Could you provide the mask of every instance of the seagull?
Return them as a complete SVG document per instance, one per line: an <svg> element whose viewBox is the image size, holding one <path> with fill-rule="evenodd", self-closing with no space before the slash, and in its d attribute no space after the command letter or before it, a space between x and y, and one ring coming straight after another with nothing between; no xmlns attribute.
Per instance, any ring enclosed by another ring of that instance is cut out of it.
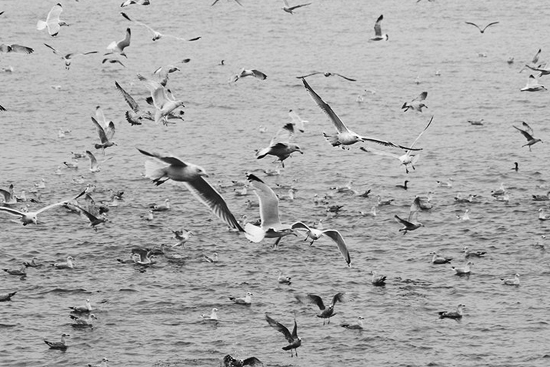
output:
<svg viewBox="0 0 550 367"><path fill-rule="evenodd" d="M341 292L334 295L332 299L332 303L326 308L322 300L319 296L312 294L308 294L305 296L296 296L299 301L304 302L312 303L316 304L319 308L321 312L316 316L319 318L328 319L328 324L330 324L330 318L335 315L334 311L334 307L337 301L344 302L344 292ZM322 324L325 325L325 319Z"/></svg>
<svg viewBox="0 0 550 367"><path fill-rule="evenodd" d="M520 275L516 273L513 278L503 279L502 277L501 280L503 285L508 285L519 286L520 284L520 278L519 280Z"/></svg>
<svg viewBox="0 0 550 367"><path fill-rule="evenodd" d="M169 79L169 74L177 71L181 71L182 70L173 65L168 65L166 66L162 66L156 69L153 73L154 75L158 75L159 79L159 83L163 86L166 87L167 84Z"/></svg>
<svg viewBox="0 0 550 367"><path fill-rule="evenodd" d="M515 126L512 126L516 129L527 139L527 143L523 145L521 147L528 146L530 151L531 151L531 146L539 142L543 143L541 139L535 138L533 136L533 131L531 127L525 122L522 122L522 127L523 125L524 129L521 129Z"/></svg>
<svg viewBox="0 0 550 367"><path fill-rule="evenodd" d="M371 283L375 286L385 286L386 284L386 278L388 278L384 275L380 275L375 271L373 271L371 272L372 276Z"/></svg>
<svg viewBox="0 0 550 367"><path fill-rule="evenodd" d="M110 51L104 54L107 55L117 53L127 58L127 56L125 53L124 49L129 46L130 46L131 36L131 29L127 27L125 37L124 39L117 42L118 41L113 41L112 43L107 46L107 50L109 50Z"/></svg>
<svg viewBox="0 0 550 367"><path fill-rule="evenodd" d="M0 52L8 53L13 52L17 53L30 54L34 52L33 48L16 44L0 44Z"/></svg>
<svg viewBox="0 0 550 367"><path fill-rule="evenodd" d="M394 200L393 198L387 199L382 199L380 195L378 195L377 198L377 206L380 206L391 205Z"/></svg>
<svg viewBox="0 0 550 367"><path fill-rule="evenodd" d="M210 314L201 314L201 318L204 320L209 321L218 321L218 318L217 313L218 309L217 308L213 308Z"/></svg>
<svg viewBox="0 0 550 367"><path fill-rule="evenodd" d="M129 94L115 81L115 86L122 95L126 102L130 107L132 111L126 111L125 115L127 120L132 126L137 125L141 125L143 119L146 119L152 121L154 120L152 115L149 111L145 111L141 110L139 106L133 97Z"/></svg>
<svg viewBox="0 0 550 367"><path fill-rule="evenodd" d="M23 265L18 269L2 269L6 272L11 275L26 277L27 273L26 272L26 267L27 266Z"/></svg>
<svg viewBox="0 0 550 367"><path fill-rule="evenodd" d="M160 212L172 210L171 209L170 199L168 197L166 200L165 198L164 204L150 204L149 208L150 207L152 211L156 212ZM177 232L179 232L176 236L176 233L174 233L176 238L181 237L182 239L183 232L179 231Z"/></svg>
<svg viewBox="0 0 550 367"><path fill-rule="evenodd" d="M524 66L534 71L536 71L540 72L539 78L545 75L550 75L550 66L544 66L546 67L538 66L532 66L527 64Z"/></svg>
<svg viewBox="0 0 550 367"><path fill-rule="evenodd" d="M52 50L54 54L61 56L61 59L64 60L65 66L66 69L69 70L73 58L77 56L81 56L98 53L98 51L93 51L78 53L70 53L63 55L56 49L54 47L44 43L44 45Z"/></svg>
<svg viewBox="0 0 550 367"><path fill-rule="evenodd" d="M243 6L239 0L234 0L238 5ZM220 0L214 0L214 2L210 5L213 6Z"/></svg>
<svg viewBox="0 0 550 367"><path fill-rule="evenodd" d="M94 144L95 149L102 149L103 151L107 148L118 144L110 139L112 139L115 133L115 124L111 121L105 128L101 126L97 120L93 117L91 117L92 123L96 126L97 130L100 140L101 144Z"/></svg>
<svg viewBox="0 0 550 367"><path fill-rule="evenodd" d="M451 267L455 274L456 275L462 276L463 275L469 275L471 272L470 265L474 265L474 263L469 261L461 268L457 268L453 266Z"/></svg>
<svg viewBox="0 0 550 367"><path fill-rule="evenodd" d="M90 171L94 173L100 171L100 167L99 166L96 158L93 154L93 153L88 150L87 149L86 154L90 160Z"/></svg>
<svg viewBox="0 0 550 367"><path fill-rule="evenodd" d="M538 219L541 221L545 221L549 219L546 215L544 211L544 208L540 208L539 211Z"/></svg>
<svg viewBox="0 0 550 367"><path fill-rule="evenodd" d="M0 302L12 301L11 300L11 298L18 292L16 291L17 292L13 292L2 294L0 294Z"/></svg>
<svg viewBox="0 0 550 367"><path fill-rule="evenodd" d="M354 330L363 330L364 327L363 322L364 317L360 316L358 318L358 322L357 324L353 324L345 323L341 324L341 326L347 329Z"/></svg>
<svg viewBox="0 0 550 367"><path fill-rule="evenodd" d="M483 34L487 28L491 26L500 23L497 21L495 22L494 22L487 24L484 28L480 28L477 24L470 22L464 22L467 24L474 26Z"/></svg>
<svg viewBox="0 0 550 367"><path fill-rule="evenodd" d="M65 200L64 202L60 202L52 204L33 212L24 212L6 207L0 207L0 211L3 211L15 216L19 216L22 223L25 226L31 223L38 224L37 215L47 210L55 208L66 204Z"/></svg>
<svg viewBox="0 0 550 367"><path fill-rule="evenodd" d="M463 214L461 215L457 215L457 219L465 221L470 220L469 214L470 209L466 208Z"/></svg>
<svg viewBox="0 0 550 367"><path fill-rule="evenodd" d="M373 205L370 211L371 212L359 211L359 212L361 216L368 217L376 217L377 215L376 209L377 205Z"/></svg>
<svg viewBox="0 0 550 367"><path fill-rule="evenodd" d="M156 125L162 121L167 125L167 117L171 112L180 107L184 107L183 101L176 100L172 93L158 82L144 77L139 74L137 76L139 80L145 83L146 88L150 91L153 104L156 109L155 117L154 117Z"/></svg>
<svg viewBox="0 0 550 367"><path fill-rule="evenodd" d="M191 231L188 231L184 229L179 230L175 230L171 229L170 230L173 234L175 239L179 241L176 244L171 247L174 247L180 245L184 245L189 239L192 234L195 234ZM167 205L169 202L168 200Z"/></svg>
<svg viewBox="0 0 550 367"><path fill-rule="evenodd" d="M209 208L212 212L226 223L231 228L242 232L244 231L228 208L226 203L220 194L204 179L207 175L203 168L193 164L184 162L178 158L170 155L161 155L157 153L149 153L143 150L137 149L143 154L154 159L145 162L145 176L151 179L157 186L170 179L177 181L183 182L190 192L201 202Z"/></svg>
<svg viewBox="0 0 550 367"><path fill-rule="evenodd" d="M104 357L101 361L100 364L96 365L95 367L108 367L107 362L109 361L108 359ZM94 367L90 364L88 364L87 367ZM147 1L149 0L144 0Z"/></svg>
<svg viewBox="0 0 550 367"><path fill-rule="evenodd" d="M545 64L544 63L540 64L538 63L539 61L540 55L542 51L543 50L539 48L539 49L534 56L530 63L531 66L536 67L541 67ZM526 68L524 67L518 72L520 73Z"/></svg>
<svg viewBox="0 0 550 367"><path fill-rule="evenodd" d="M484 251L470 251L467 245L463 247L463 251L464 253L466 258L473 257L481 257L485 256L486 252Z"/></svg>
<svg viewBox="0 0 550 367"><path fill-rule="evenodd" d="M399 222L405 226L398 231L403 231L404 236L408 231L412 231L424 226L421 222L413 222L413 218L418 216L418 211L421 211L420 205L421 199L417 196L413 202L410 208L409 215L407 220L403 219L396 215L393 217Z"/></svg>
<svg viewBox="0 0 550 367"><path fill-rule="evenodd" d="M452 259L453 258L449 258L441 256L440 256L435 252L433 252L429 253L433 255L432 260L431 259L432 264L443 264L450 263Z"/></svg>
<svg viewBox="0 0 550 367"><path fill-rule="evenodd" d="M301 338L297 334L297 323L294 317L294 327L292 333L283 325L272 318L266 313L266 320L270 326L274 328L278 331L282 333L285 337L289 344L281 349L286 350L291 350L291 358L293 355L292 351L294 351L297 358L297 348L301 346Z"/></svg>
<svg viewBox="0 0 550 367"><path fill-rule="evenodd" d="M401 108L404 109L404 113L410 109L420 112L422 112L422 108L428 108L423 102L426 98L428 94L428 92L424 91L417 97L410 102L405 102L402 106Z"/></svg>
<svg viewBox="0 0 550 367"><path fill-rule="evenodd" d="M305 132L305 123L309 123L309 121L305 120L302 119L296 112L291 109L290 109L288 114L292 120L291 122L294 126L296 128L301 132Z"/></svg>
<svg viewBox="0 0 550 367"><path fill-rule="evenodd" d="M229 299L230 300L237 304L244 305L251 305L251 298L253 294L251 292L247 292L245 297L243 298L238 298L230 296Z"/></svg>
<svg viewBox="0 0 550 367"><path fill-rule="evenodd" d="M370 41L377 41L386 40L386 42L389 38L390 37L386 34L382 34L381 26L381 22L383 19L383 15L380 15L376 22L374 26L375 36L371 38L370 37Z"/></svg>
<svg viewBox="0 0 550 367"><path fill-rule="evenodd" d="M67 258L65 262L56 262L51 265L57 269L73 269L74 267L73 260L75 259L71 256L67 256Z"/></svg>
<svg viewBox="0 0 550 367"><path fill-rule="evenodd" d="M321 97L312 89L304 78L301 79L310 96L322 111L326 113L334 125L337 131L335 135L330 136L323 132L324 137L334 146L349 145L359 142L366 141L371 141L382 145L409 150L421 150L419 149L407 148L390 142L364 136L360 136L354 132L348 129L327 103L321 99Z"/></svg>
<svg viewBox="0 0 550 367"><path fill-rule="evenodd" d="M476 126L480 126L484 125L484 119L483 118L481 119L475 120L471 119L466 121L472 125Z"/></svg>
<svg viewBox="0 0 550 367"><path fill-rule="evenodd" d="M440 319L446 318L457 319L461 319L463 315L463 310L466 306L463 304L459 304L456 311L443 311L439 312L439 315Z"/></svg>
<svg viewBox="0 0 550 367"><path fill-rule="evenodd" d="M148 0L125 0L121 5L121 7L124 7L135 4L138 5L150 5L150 1Z"/></svg>
<svg viewBox="0 0 550 367"><path fill-rule="evenodd" d="M65 338L71 335L63 333L61 336L61 341L59 342L52 342L45 340L43 341L51 348L49 349L54 349L65 350L69 347L66 345Z"/></svg>
<svg viewBox="0 0 550 367"><path fill-rule="evenodd" d="M285 276L281 270L279 270L279 274L277 280L278 278L278 283L283 284L291 285L291 277Z"/></svg>
<svg viewBox="0 0 550 367"><path fill-rule="evenodd" d="M346 263L351 268L351 260L347 246L344 239L339 231L331 229L321 230L322 229L311 228L302 222L299 221L292 224L291 229L296 230L306 230L306 237L304 240L312 239L311 240L310 246L323 235L325 235L332 239L336 244Z"/></svg>
<svg viewBox="0 0 550 367"><path fill-rule="evenodd" d="M35 257L29 262L25 262L22 264L26 266L24 267L31 267L35 268L42 267L43 265L36 262L36 258Z"/></svg>
<svg viewBox="0 0 550 367"><path fill-rule="evenodd" d="M243 68L240 72L240 73L233 76L230 80L230 82L235 82L242 78L250 76L252 76L256 78L261 80L265 80L267 77L267 75L260 71L255 69L248 70Z"/></svg>
<svg viewBox="0 0 550 367"><path fill-rule="evenodd" d="M453 179L451 178L449 178L448 181L439 181L441 180L436 181L437 185L440 187L450 188L452 187L452 183Z"/></svg>
<svg viewBox="0 0 550 367"><path fill-rule="evenodd" d="M18 202L16 197L14 193L14 187L12 183L8 188L8 190L0 189L0 195L3 196L3 201L1 202L0 203L4 205L13 205L17 203Z"/></svg>
<svg viewBox="0 0 550 367"><path fill-rule="evenodd" d="M81 216L85 216L89 221L90 222L89 226L93 228L93 229L97 231L97 225L107 222L108 220L107 218L99 214L97 216L89 211L76 204L70 204L75 207Z"/></svg>
<svg viewBox="0 0 550 367"><path fill-rule="evenodd" d="M203 254L203 259L208 262L213 263L217 263L218 261L218 253L216 252L214 252L211 257L207 255Z"/></svg>
<svg viewBox="0 0 550 367"><path fill-rule="evenodd" d="M171 35L161 33L155 30L146 24L135 20L130 18L126 13L122 12L121 13L122 16L129 21L133 22L146 28L152 33L152 41L156 41L164 37L167 37L176 39L182 41L195 41L201 38L202 37L195 37L187 40L183 38L178 37Z"/></svg>
<svg viewBox="0 0 550 367"><path fill-rule="evenodd" d="M48 29L49 34L53 37L57 36L61 26L70 26L65 22L60 20L60 16L63 10L61 3L57 3L50 11L47 16L46 21L39 20L37 23L37 30L42 30L46 28Z"/></svg>
<svg viewBox="0 0 550 367"><path fill-rule="evenodd" d="M92 321L92 319L97 319L97 317L93 314L88 314L85 316L80 317L73 315L69 315L69 316L74 322L74 323L70 325L75 328L93 328Z"/></svg>
<svg viewBox="0 0 550 367"><path fill-rule="evenodd" d="M354 82L357 79L353 79L342 75L338 73L314 71L308 74L296 77L296 78L301 79L303 79L313 75L316 75L321 74L325 76L326 77L334 76L338 76L346 80Z"/></svg>
<svg viewBox="0 0 550 367"><path fill-rule="evenodd" d="M253 366L251 367L259 366L263 366L263 364L258 358L254 357L250 357L243 360L239 360L234 358L230 355L229 354L224 357L222 361L223 365L222 367L236 367ZM216 0L217 3L218 0Z"/></svg>
<svg viewBox="0 0 550 367"><path fill-rule="evenodd" d="M282 9L286 12L292 14L293 14L293 10L297 9L298 8L310 5L312 3L306 3L290 7L287 0L283 0L283 3L284 5Z"/></svg>
<svg viewBox="0 0 550 367"><path fill-rule="evenodd" d="M526 91L533 92L538 91L547 90L547 88L539 83L537 79L532 75L530 75L527 82L526 86L520 89L520 91Z"/></svg>
<svg viewBox="0 0 550 367"><path fill-rule="evenodd" d="M268 147L257 151L256 156L257 160L263 158L267 155L272 155L276 156L281 163L281 164L284 169L284 160L288 158L292 153L297 152L303 154L303 152L298 145L289 142L294 135L294 125L291 123L286 123L277 133L271 140Z"/></svg>
<svg viewBox="0 0 550 367"><path fill-rule="evenodd" d="M247 178L259 200L259 207L261 222L259 227L250 223L245 224L245 234L246 238L253 242L257 243L261 241L265 238L277 238L274 247L278 245L282 237L289 235L296 235L289 225L284 225L280 222L278 205L280 201L273 190L260 179L256 176L252 174L247 174Z"/></svg>
<svg viewBox="0 0 550 367"><path fill-rule="evenodd" d="M85 302L86 303L82 306L75 306L69 307L72 311L70 312L79 313L88 313L92 311L92 307L89 299L86 299Z"/></svg>

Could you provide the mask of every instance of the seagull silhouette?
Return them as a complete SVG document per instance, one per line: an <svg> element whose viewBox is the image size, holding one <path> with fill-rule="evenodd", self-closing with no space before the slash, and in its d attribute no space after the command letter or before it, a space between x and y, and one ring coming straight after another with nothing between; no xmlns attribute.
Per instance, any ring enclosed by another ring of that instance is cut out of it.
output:
<svg viewBox="0 0 550 367"><path fill-rule="evenodd" d="M289 344L281 349L286 350L291 350L291 358L293 355L293 349L297 358L298 355L297 352L297 348L301 346L301 339L297 333L297 325L296 318L294 318L294 327L292 333L283 325L272 318L266 313L266 320L270 326L274 328L278 331L282 333L285 337Z"/></svg>
<svg viewBox="0 0 550 367"><path fill-rule="evenodd" d="M464 22L467 24L474 26L483 34L488 27L495 25L499 23L498 21L487 24L484 28L481 28L476 24L472 22Z"/></svg>

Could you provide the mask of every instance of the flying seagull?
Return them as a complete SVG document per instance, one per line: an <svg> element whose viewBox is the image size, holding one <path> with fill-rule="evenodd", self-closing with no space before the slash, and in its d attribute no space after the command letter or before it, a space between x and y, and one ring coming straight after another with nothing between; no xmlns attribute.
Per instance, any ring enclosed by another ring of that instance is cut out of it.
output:
<svg viewBox="0 0 550 367"><path fill-rule="evenodd" d="M153 104L156 109L155 118L155 123L159 124L162 120L164 124L167 124L167 116L179 107L184 107L183 101L177 100L169 90L156 81L146 78L139 74L137 74L138 79L145 83L146 88L150 91Z"/></svg>
<svg viewBox="0 0 550 367"><path fill-rule="evenodd" d="M297 334L297 323L295 318L294 321L294 327L292 333L283 325L272 318L266 313L266 320L270 326L274 328L278 331L282 333L285 337L289 344L281 349L286 350L291 350L291 358L293 354L292 352L294 349L297 358L297 348L301 346L301 338Z"/></svg>
<svg viewBox="0 0 550 367"><path fill-rule="evenodd" d="M64 55L62 54L56 49L54 47L44 43L44 45L52 50L54 54L55 54L62 57L60 58L64 61L66 69L69 70L71 63L73 58L77 56L81 56L98 53L97 52L99 51L93 51L78 53L69 53Z"/></svg>
<svg viewBox="0 0 550 367"><path fill-rule="evenodd" d="M391 153L377 150L372 148L367 149L363 147L359 148L368 153L370 153L397 158L401 163L405 167L406 173L409 173L409 165L414 171L415 167L414 166L420 157L420 154L412 154L412 150L407 150L406 153L400 156L396 154ZM427 125L411 145L410 148L413 148L422 135L428 128L433 120L433 115L432 117Z"/></svg>
<svg viewBox="0 0 550 367"><path fill-rule="evenodd" d="M107 50L109 50L110 51L104 54L107 55L117 53L127 58L127 56L125 53L124 49L129 46L130 46L131 36L131 29L127 27L126 31L125 38L119 41L114 41L107 46Z"/></svg>
<svg viewBox="0 0 550 367"><path fill-rule="evenodd" d="M386 40L386 42L389 38L390 37L386 34L382 34L381 25L381 23L383 19L383 15L380 15L376 22L374 26L375 36L371 38L370 37L370 41L377 41Z"/></svg>
<svg viewBox="0 0 550 367"><path fill-rule="evenodd" d="M237 221L222 197L203 177L207 177L207 173L203 168L191 163L187 163L172 155L163 155L156 153L150 153L138 148L141 153L154 159L145 162L145 176L151 179L156 185L160 185L170 179L184 183L188 190L201 202L209 208L212 212L226 223L231 228L243 232L244 230Z"/></svg>
<svg viewBox="0 0 550 367"><path fill-rule="evenodd" d="M524 129L521 129L513 125L513 127L519 131L527 140L527 141L528 142L521 147L528 146L530 151L531 151L531 146L537 143L537 142L541 142L542 144L542 139L534 138L533 135L533 131L531 127L525 122L522 122Z"/></svg>
<svg viewBox="0 0 550 367"><path fill-rule="evenodd" d="M57 36L61 26L69 26L66 22L60 20L60 16L63 10L61 3L57 3L50 11L47 16L46 21L39 20L37 23L37 30L42 30L47 28L50 36L54 37Z"/></svg>
<svg viewBox="0 0 550 367"><path fill-rule="evenodd" d="M313 245L314 242L322 237L322 235L325 235L332 239L336 244L346 263L350 268L351 264L351 260L347 246L343 237L338 230L328 229L324 230L309 227L304 223L299 221L292 224L291 228L294 230L302 230L306 231L306 236L305 240L311 239L310 245Z"/></svg>
<svg viewBox="0 0 550 367"><path fill-rule="evenodd" d="M243 6L239 0L234 0L238 5ZM210 5L213 6L220 0L214 0L214 2Z"/></svg>
<svg viewBox="0 0 550 367"><path fill-rule="evenodd" d="M426 98L428 93L426 92L422 92L421 94L410 102L405 102L401 108L404 109L404 113L410 109L420 112L422 112L422 108L428 108L423 102Z"/></svg>
<svg viewBox="0 0 550 367"><path fill-rule="evenodd" d="M93 117L91 117L92 123L96 126L100 140L101 144L96 144L93 146L97 149L102 149L103 151L107 148L117 144L111 140L115 133L115 127L113 122L111 121L105 128L101 126L97 120Z"/></svg>
<svg viewBox="0 0 550 367"><path fill-rule="evenodd" d="M296 77L296 78L301 79L311 76L321 74L325 76L326 77L334 76L338 76L346 80L351 81L356 81L356 79L353 79L342 75L342 74L330 72L326 72L314 71L308 74Z"/></svg>
<svg viewBox="0 0 550 367"><path fill-rule="evenodd" d="M305 296L296 296L297 299L302 302L314 303L320 308L320 313L316 316L319 318L328 319L328 323L330 323L330 318L335 315L334 310L335 303L339 301L343 303L345 292L339 292L333 296L331 304L327 308L324 304L321 298L314 294L308 294ZM324 325L327 320L323 320L323 325Z"/></svg>
<svg viewBox="0 0 550 367"><path fill-rule="evenodd" d="M280 222L278 205L280 201L273 190L260 179L256 176L252 174L247 174L247 178L259 200L259 206L261 223L259 227L250 223L245 224L245 236L251 241L257 243L261 241L265 238L277 238L274 246L278 245L282 237L289 235L296 235L289 225L284 225Z"/></svg>
<svg viewBox="0 0 550 367"><path fill-rule="evenodd" d="M256 152L256 158L259 159L263 158L267 155L272 155L277 156L281 164L284 169L284 160L288 158L292 153L297 152L304 154L298 145L290 143L290 139L294 136L294 125L291 123L286 123L277 133L271 140L268 147L267 147Z"/></svg>
<svg viewBox="0 0 550 367"><path fill-rule="evenodd" d="M527 82L526 86L520 89L520 91L536 92L537 91L548 90L545 86L540 84L536 78L532 75L530 75Z"/></svg>
<svg viewBox="0 0 550 367"><path fill-rule="evenodd" d="M250 76L252 76L256 78L261 80L265 80L267 77L267 75L260 71L255 69L248 70L243 68L240 72L240 73L233 76L230 80L230 82L235 82L242 78Z"/></svg>
<svg viewBox="0 0 550 367"><path fill-rule="evenodd" d="M418 195L414 200L412 205L411 205L408 218L405 220L396 215L394 217L397 221L405 226L398 231L403 231L403 236L409 231L413 231L425 225L419 222L412 222L416 218L417 221L418 212L421 210L421 199Z"/></svg>
<svg viewBox="0 0 550 367"><path fill-rule="evenodd" d="M122 12L121 13L122 16L129 21L133 22L146 28L151 32L152 36L152 41L156 41L164 37L167 37L176 39L182 41L195 41L201 38L202 37L195 37L190 39L186 39L178 37L171 35L161 33L155 30L146 24L142 22L131 19L126 13Z"/></svg>
<svg viewBox="0 0 550 367"><path fill-rule="evenodd" d="M483 34L487 28L491 26L499 23L498 21L487 24L484 28L481 28L476 24L472 22L464 22L467 24L474 26Z"/></svg>
<svg viewBox="0 0 550 367"><path fill-rule="evenodd" d="M310 86L304 78L301 79L310 96L323 112L325 112L334 125L337 131L335 135L329 135L323 133L324 137L334 146L339 146L350 145L358 142L369 141L377 143L386 146L404 149L405 150L420 150L422 149L409 148L386 141L364 136L361 136L354 132L348 129L332 109Z"/></svg>
<svg viewBox="0 0 550 367"><path fill-rule="evenodd" d="M133 97L129 94L115 81L115 86L119 92L120 92L131 109L131 111L126 111L125 115L128 122L132 125L141 125L144 118L153 122L153 118L150 112L141 110L139 106Z"/></svg>
<svg viewBox="0 0 550 367"><path fill-rule="evenodd" d="M10 208L6 207L0 207L0 211L3 211L15 216L19 216L21 221L24 226L31 223L38 224L37 218L38 214L39 214L47 210L52 209L65 204L67 202L63 201L49 205L38 210L33 212L24 212Z"/></svg>
<svg viewBox="0 0 550 367"><path fill-rule="evenodd" d="M225 356L224 357L222 361L223 365L222 367L240 367L249 366L256 367L263 366L263 364L258 358L254 357L250 357L243 360L236 359L230 355L229 354Z"/></svg>
<svg viewBox="0 0 550 367"><path fill-rule="evenodd" d="M16 44L0 44L0 52L8 53L13 52L26 54L30 54L34 52L33 48Z"/></svg>
<svg viewBox="0 0 550 367"><path fill-rule="evenodd" d="M310 5L312 3L306 3L298 5L292 6L293 7L289 6L289 5L287 0L283 0L283 3L284 5L282 9L286 12L292 14L293 14L293 10L298 9L298 8Z"/></svg>
<svg viewBox="0 0 550 367"><path fill-rule="evenodd" d="M135 4L138 5L142 5L147 6L145 5L150 5L150 1L148 0L125 0L121 5L121 7L124 7Z"/></svg>

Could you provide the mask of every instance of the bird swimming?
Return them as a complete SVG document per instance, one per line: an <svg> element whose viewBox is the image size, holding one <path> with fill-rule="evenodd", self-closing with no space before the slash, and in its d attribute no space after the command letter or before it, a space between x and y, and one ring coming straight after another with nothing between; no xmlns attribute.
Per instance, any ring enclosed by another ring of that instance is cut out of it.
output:
<svg viewBox="0 0 550 367"><path fill-rule="evenodd" d="M463 311L466 306L463 304L459 304L456 311L443 311L439 312L439 318L441 319L446 318L457 319L461 319L463 316Z"/></svg>
<svg viewBox="0 0 550 367"><path fill-rule="evenodd" d="M228 297L229 299L230 300L237 304L244 305L251 305L252 297L253 294L251 292L247 292L244 298L233 297L233 296Z"/></svg>
<svg viewBox="0 0 550 367"><path fill-rule="evenodd" d="M66 344L65 338L71 335L63 333L61 336L61 338L60 342L52 342L45 340L44 341L50 348L51 349L65 350L69 347Z"/></svg>

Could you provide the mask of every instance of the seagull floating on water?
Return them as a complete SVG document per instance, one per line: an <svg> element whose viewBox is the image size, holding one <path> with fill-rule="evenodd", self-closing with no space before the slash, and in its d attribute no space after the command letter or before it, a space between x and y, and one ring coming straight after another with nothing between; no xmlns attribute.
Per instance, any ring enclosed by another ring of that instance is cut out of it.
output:
<svg viewBox="0 0 550 367"><path fill-rule="evenodd" d="M54 349L65 350L69 347L66 344L65 338L71 335L63 333L61 336L61 338L60 342L52 342L45 340L43 341L51 348L49 349Z"/></svg>
<svg viewBox="0 0 550 367"><path fill-rule="evenodd" d="M152 180L156 185L160 185L170 179L183 183L192 194L201 202L209 208L212 212L226 223L230 228L245 232L229 209L226 203L222 197L203 177L207 177L206 171L201 167L191 163L187 163L174 156L168 155L161 155L157 153L150 153L138 148L141 153L154 159L145 162L145 173L146 177Z"/></svg>
<svg viewBox="0 0 550 367"><path fill-rule="evenodd" d="M467 245L463 247L463 251L464 253L466 258L473 257L482 257L486 255L486 252L484 251L470 251Z"/></svg>
<svg viewBox="0 0 550 367"><path fill-rule="evenodd" d="M438 255L436 252L429 253L433 255L431 260L432 264L443 264L450 263L452 259L453 258L449 258Z"/></svg>
<svg viewBox="0 0 550 367"><path fill-rule="evenodd" d="M73 321L74 323L70 325L75 328L93 328L92 321L92 319L97 319L97 317L93 314L88 314L84 316L80 316L70 315L69 316Z"/></svg>
<svg viewBox="0 0 550 367"><path fill-rule="evenodd" d="M247 292L244 298L239 298L231 296L227 298L237 304L244 305L251 305L252 295L254 295L250 292Z"/></svg>
<svg viewBox="0 0 550 367"><path fill-rule="evenodd" d="M454 271L455 275L460 275L458 276L466 275L470 275L471 272L470 265L474 265L474 263L469 261L462 267L461 268L457 268L453 266L450 268Z"/></svg>
<svg viewBox="0 0 550 367"><path fill-rule="evenodd" d="M218 309L213 307L210 314L201 314L201 318L206 321L218 321L218 318L217 313Z"/></svg>
<svg viewBox="0 0 550 367"><path fill-rule="evenodd" d="M522 145L522 147L527 146L528 146L530 151L531 151L531 146L539 142L543 143L541 139L535 138L533 136L533 130L526 122L522 122L524 129L521 129L513 125L513 127L519 131L527 140L526 144Z"/></svg>
<svg viewBox="0 0 550 367"><path fill-rule="evenodd" d="M74 263L73 265L74 258L71 256L67 256L66 261L64 262L56 262L51 265L57 269L73 269L74 267Z"/></svg>
<svg viewBox="0 0 550 367"><path fill-rule="evenodd" d="M23 265L18 269L4 269L2 270L11 275L26 277L27 273L26 272L26 267L27 266Z"/></svg>
<svg viewBox="0 0 550 367"><path fill-rule="evenodd" d="M363 330L364 327L363 322L364 317L360 316L358 317L358 321L356 324L342 323L341 326L347 329L354 330Z"/></svg>
<svg viewBox="0 0 550 367"><path fill-rule="evenodd" d="M49 34L53 37L57 36L60 30L61 26L69 26L66 22L60 20L60 16L63 10L61 3L57 3L50 11L47 16L46 21L39 20L37 23L37 30L42 30L47 28Z"/></svg>
<svg viewBox="0 0 550 367"><path fill-rule="evenodd" d="M443 311L439 312L439 318L441 319L446 318L457 319L461 319L463 316L463 311L466 306L463 304L459 304L456 311Z"/></svg>
<svg viewBox="0 0 550 367"><path fill-rule="evenodd" d="M3 294L0 294L0 302L12 301L11 300L11 298L18 292L16 291L14 292L7 293Z"/></svg>
<svg viewBox="0 0 550 367"><path fill-rule="evenodd" d="M270 326L274 328L278 331L282 333L285 337L289 344L281 349L286 350L291 350L291 358L293 355L292 351L294 351L297 358L297 348L301 346L301 338L297 334L297 325L296 318L294 318L294 327L292 333L283 325L272 318L266 313L266 320Z"/></svg>
<svg viewBox="0 0 550 367"><path fill-rule="evenodd" d="M291 283L291 277L287 276L285 276L281 270L279 270L279 274L277 279L279 284L285 284L290 285Z"/></svg>
<svg viewBox="0 0 550 367"><path fill-rule="evenodd" d="M371 274L372 274L371 283L375 286L382 286L382 287L386 285L386 278L388 278L384 275L379 274L375 271L372 271Z"/></svg>
<svg viewBox="0 0 550 367"><path fill-rule="evenodd" d="M516 273L514 276L514 278L510 278L506 279L501 278L502 284L505 285L519 286L520 284L520 278L519 280L520 275Z"/></svg>

